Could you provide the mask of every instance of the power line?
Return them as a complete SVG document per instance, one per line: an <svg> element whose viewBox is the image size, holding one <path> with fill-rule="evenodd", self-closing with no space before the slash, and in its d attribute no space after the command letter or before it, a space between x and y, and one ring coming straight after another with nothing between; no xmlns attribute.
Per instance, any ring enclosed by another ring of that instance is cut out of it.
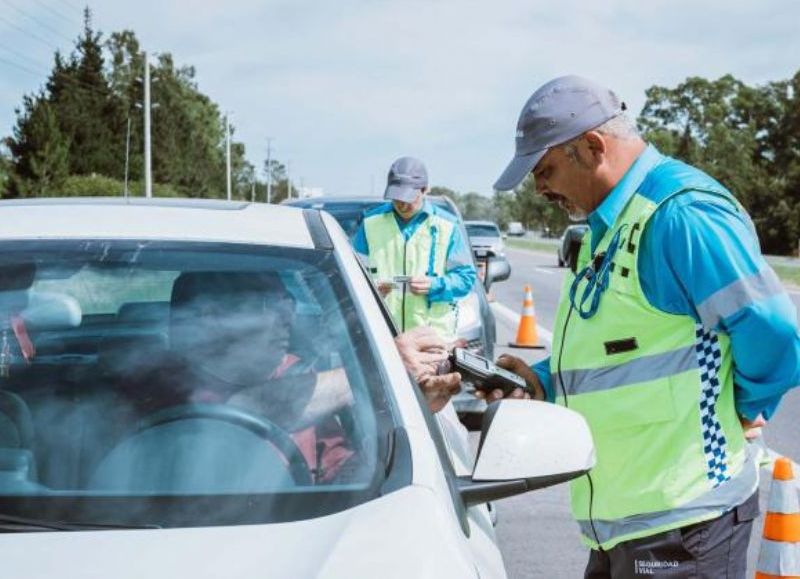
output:
<svg viewBox="0 0 800 579"><path fill-rule="evenodd" d="M5 18L4 16L0 15L0 21L4 22L13 28L33 38L46 46L51 49L53 48L49 41L46 40L36 34L18 26L14 23Z"/></svg>
<svg viewBox="0 0 800 579"><path fill-rule="evenodd" d="M58 30L52 27L35 16L20 8L6 0L1 0L5 5L13 9L27 18L55 35L60 37L68 42L72 41L64 35Z"/></svg>
<svg viewBox="0 0 800 579"><path fill-rule="evenodd" d="M32 0L37 4L41 6L53 14L54 14L70 24L76 24L76 21L51 7L40 0Z"/></svg>
<svg viewBox="0 0 800 579"><path fill-rule="evenodd" d="M60 3L64 5L80 12L84 9L80 7L67 0L58 0Z"/></svg>
<svg viewBox="0 0 800 579"><path fill-rule="evenodd" d="M33 65L42 70L46 72L47 67L36 61L30 57L0 42L0 49L3 49L12 54L16 57L26 60ZM47 72L41 73L47 75Z"/></svg>
<svg viewBox="0 0 800 579"><path fill-rule="evenodd" d="M41 77L41 73L32 70L24 66L12 61L6 59L0 56L0 62L1 62L19 69L37 77Z"/></svg>

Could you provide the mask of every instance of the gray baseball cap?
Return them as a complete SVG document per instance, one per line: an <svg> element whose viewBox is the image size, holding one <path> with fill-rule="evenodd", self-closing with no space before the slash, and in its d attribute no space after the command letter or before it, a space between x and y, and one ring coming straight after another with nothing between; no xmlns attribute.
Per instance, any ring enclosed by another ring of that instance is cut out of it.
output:
<svg viewBox="0 0 800 579"><path fill-rule="evenodd" d="M412 157L401 157L394 162L389 171L387 179L387 186L384 195L385 199L395 200L409 203L415 200L420 189L427 187L428 183L428 177L426 168L422 161Z"/></svg>
<svg viewBox="0 0 800 579"><path fill-rule="evenodd" d="M521 111L517 125L515 156L494 185L494 189L502 191L514 189L533 169L550 148L567 142L619 115L627 108L611 90L583 77L571 75L557 78L548 82L533 93Z"/></svg>

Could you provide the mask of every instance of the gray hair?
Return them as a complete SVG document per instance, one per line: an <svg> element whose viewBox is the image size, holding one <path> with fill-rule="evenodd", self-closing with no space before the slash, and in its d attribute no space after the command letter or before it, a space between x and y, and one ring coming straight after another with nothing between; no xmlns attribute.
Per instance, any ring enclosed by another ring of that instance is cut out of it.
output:
<svg viewBox="0 0 800 579"><path fill-rule="evenodd" d="M602 134L621 139L629 139L639 137L639 132L634 122L624 112L607 121L594 129Z"/></svg>
<svg viewBox="0 0 800 579"><path fill-rule="evenodd" d="M592 130L596 131L604 135L624 140L636 138L639 138L639 132L635 124L626 114L622 113L605 122ZM576 143L581 139L583 135L577 137L560 145L569 159L576 163L586 166L587 164L580 155Z"/></svg>

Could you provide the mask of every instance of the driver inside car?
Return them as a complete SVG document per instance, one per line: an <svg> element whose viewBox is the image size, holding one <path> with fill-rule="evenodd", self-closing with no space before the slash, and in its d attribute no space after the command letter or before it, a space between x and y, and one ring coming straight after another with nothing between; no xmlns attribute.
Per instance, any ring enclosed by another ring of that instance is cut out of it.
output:
<svg viewBox="0 0 800 579"><path fill-rule="evenodd" d="M172 384L179 384L170 403L216 403L233 405L251 413L265 417L289 433L303 456L315 483L333 482L354 466L354 453L335 414L352 404L352 392L343 367L320 371L290 351L290 337L295 315L295 301L277 274L245 272L186 272L177 277L172 290L170 346L178 361L178 368L171 368L168 378Z"/></svg>

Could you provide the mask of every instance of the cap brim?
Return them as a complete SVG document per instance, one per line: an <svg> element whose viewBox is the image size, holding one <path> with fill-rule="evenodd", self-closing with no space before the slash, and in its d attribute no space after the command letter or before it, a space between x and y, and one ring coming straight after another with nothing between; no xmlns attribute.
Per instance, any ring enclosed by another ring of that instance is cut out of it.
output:
<svg viewBox="0 0 800 579"><path fill-rule="evenodd" d="M388 185L385 191L384 196L385 199L394 200L409 203L415 201L420 190L419 188L415 188L407 185Z"/></svg>
<svg viewBox="0 0 800 579"><path fill-rule="evenodd" d="M500 191L507 191L516 188L533 169L546 153L548 149L544 149L527 155L515 156L495 183L494 189Z"/></svg>

